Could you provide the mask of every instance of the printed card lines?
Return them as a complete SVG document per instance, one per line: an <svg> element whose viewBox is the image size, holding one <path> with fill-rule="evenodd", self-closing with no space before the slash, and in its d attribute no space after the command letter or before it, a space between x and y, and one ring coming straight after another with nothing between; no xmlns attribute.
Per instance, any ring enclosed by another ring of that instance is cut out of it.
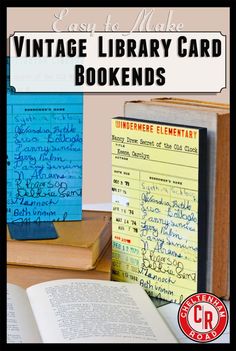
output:
<svg viewBox="0 0 236 351"><path fill-rule="evenodd" d="M197 291L198 287L198 219L199 208L198 204L199 150L200 131L193 127L184 127L182 136L166 135L157 135L154 130L167 129L166 125L141 121L134 122L128 118L115 118L112 122L112 162L113 174L112 191L113 213L113 279L119 281L138 282L151 296L155 296L179 303L188 295ZM187 139L184 135L190 135Z"/></svg>

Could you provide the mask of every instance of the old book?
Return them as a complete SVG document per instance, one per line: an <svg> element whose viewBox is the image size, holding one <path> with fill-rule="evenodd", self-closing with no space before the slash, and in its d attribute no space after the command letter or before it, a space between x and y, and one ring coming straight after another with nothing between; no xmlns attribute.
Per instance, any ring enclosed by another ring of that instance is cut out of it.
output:
<svg viewBox="0 0 236 351"><path fill-rule="evenodd" d="M112 279L120 281L137 282L152 296L180 304L185 298L194 293L205 290L206 258L206 218L205 214L206 174L206 128L169 123L152 122L124 117L113 118L112 125L112 200L113 204L112 225L113 254L112 259Z"/></svg>
<svg viewBox="0 0 236 351"><path fill-rule="evenodd" d="M229 298L229 239L230 227L229 223L230 207L230 193L229 189L230 167L229 161L230 157L230 122L229 105L209 102L171 98L158 98L151 101L130 101L125 104L125 116L147 120L169 123L184 124L203 127L207 128L207 179L206 194L207 198L206 202L207 208L206 214L207 224L207 267L206 290L214 293L220 297Z"/></svg>
<svg viewBox="0 0 236 351"><path fill-rule="evenodd" d="M31 265L45 267L86 270L95 268L96 262L111 238L111 212L89 211L83 211L83 221L77 221L55 222L53 223L58 235L58 239L42 240L12 240L8 231L7 229L7 263L17 265Z"/></svg>
<svg viewBox="0 0 236 351"><path fill-rule="evenodd" d="M174 343L178 342L156 308L142 288L136 284L121 283L108 281L77 279L66 279L64 280L56 280L34 285L25 290L17 285L8 284L7 305L8 309L7 328L7 343L165 343Z"/></svg>
<svg viewBox="0 0 236 351"><path fill-rule="evenodd" d="M31 265L19 265L7 264L7 279L8 283L16 284L24 288L28 288L29 286L51 280L60 279L89 279L106 280L110 280L111 276L111 243L109 243L101 257L98 261L94 269L86 270L53 268L33 266Z"/></svg>

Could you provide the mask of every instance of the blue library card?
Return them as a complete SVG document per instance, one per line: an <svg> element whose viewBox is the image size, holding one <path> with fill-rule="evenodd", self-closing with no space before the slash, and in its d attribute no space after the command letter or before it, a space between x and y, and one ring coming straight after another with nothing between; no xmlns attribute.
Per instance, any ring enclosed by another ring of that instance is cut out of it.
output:
<svg viewBox="0 0 236 351"><path fill-rule="evenodd" d="M7 76L7 223L21 223L55 221L82 220L82 158L83 136L83 95L79 93L16 93L9 85L9 65L7 66Z"/></svg>

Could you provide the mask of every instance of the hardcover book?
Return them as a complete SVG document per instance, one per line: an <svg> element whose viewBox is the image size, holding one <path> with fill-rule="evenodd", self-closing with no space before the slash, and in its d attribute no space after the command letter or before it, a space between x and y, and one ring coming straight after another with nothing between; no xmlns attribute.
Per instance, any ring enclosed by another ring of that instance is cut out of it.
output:
<svg viewBox="0 0 236 351"><path fill-rule="evenodd" d="M179 303L188 296L198 291L204 291L206 279L206 224L205 220L206 166L206 128L139 120L127 118L114 118L112 122L112 201L113 205L112 226L113 253L112 258L112 280L139 283L152 296Z"/></svg>
<svg viewBox="0 0 236 351"><path fill-rule="evenodd" d="M106 246L111 239L111 212L83 211L83 221L76 221L54 222L53 224L58 235L58 239L38 240L15 240L11 238L7 229L7 263L15 265L30 265L42 267L83 270L94 269L97 261Z"/></svg>
<svg viewBox="0 0 236 351"><path fill-rule="evenodd" d="M207 171L206 186L206 220L207 229L206 234L207 246L206 265L207 269L206 286L206 290L215 294L220 297L229 299L229 270L230 256L229 252L230 230L230 193L229 189L230 185L230 118L229 105L218 103L193 100L173 98L158 98L151 101L130 101L125 104L124 114L129 117L147 120L169 123L184 124L192 126L199 126L207 128L206 173Z"/></svg>
<svg viewBox="0 0 236 351"><path fill-rule="evenodd" d="M101 254L101 256L96 263L96 265L93 269L85 270L56 268L42 267L30 265L12 264L7 264L7 282L18 285L24 288L28 288L29 286L51 280L60 279L91 279L106 280L110 280L111 276L111 242L109 242L108 245Z"/></svg>

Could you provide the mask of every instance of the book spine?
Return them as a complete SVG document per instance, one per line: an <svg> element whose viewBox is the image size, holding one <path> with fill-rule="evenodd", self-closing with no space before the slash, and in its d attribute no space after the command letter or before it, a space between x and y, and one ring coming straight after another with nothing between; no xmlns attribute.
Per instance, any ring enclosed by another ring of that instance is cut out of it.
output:
<svg viewBox="0 0 236 351"><path fill-rule="evenodd" d="M230 154L230 119L225 117L227 115L218 115L217 122L217 132L218 134L216 150L217 157L216 170L217 178L216 176L215 193L215 213L213 251L213 271L212 292L220 297L229 297L229 251L230 229Z"/></svg>

